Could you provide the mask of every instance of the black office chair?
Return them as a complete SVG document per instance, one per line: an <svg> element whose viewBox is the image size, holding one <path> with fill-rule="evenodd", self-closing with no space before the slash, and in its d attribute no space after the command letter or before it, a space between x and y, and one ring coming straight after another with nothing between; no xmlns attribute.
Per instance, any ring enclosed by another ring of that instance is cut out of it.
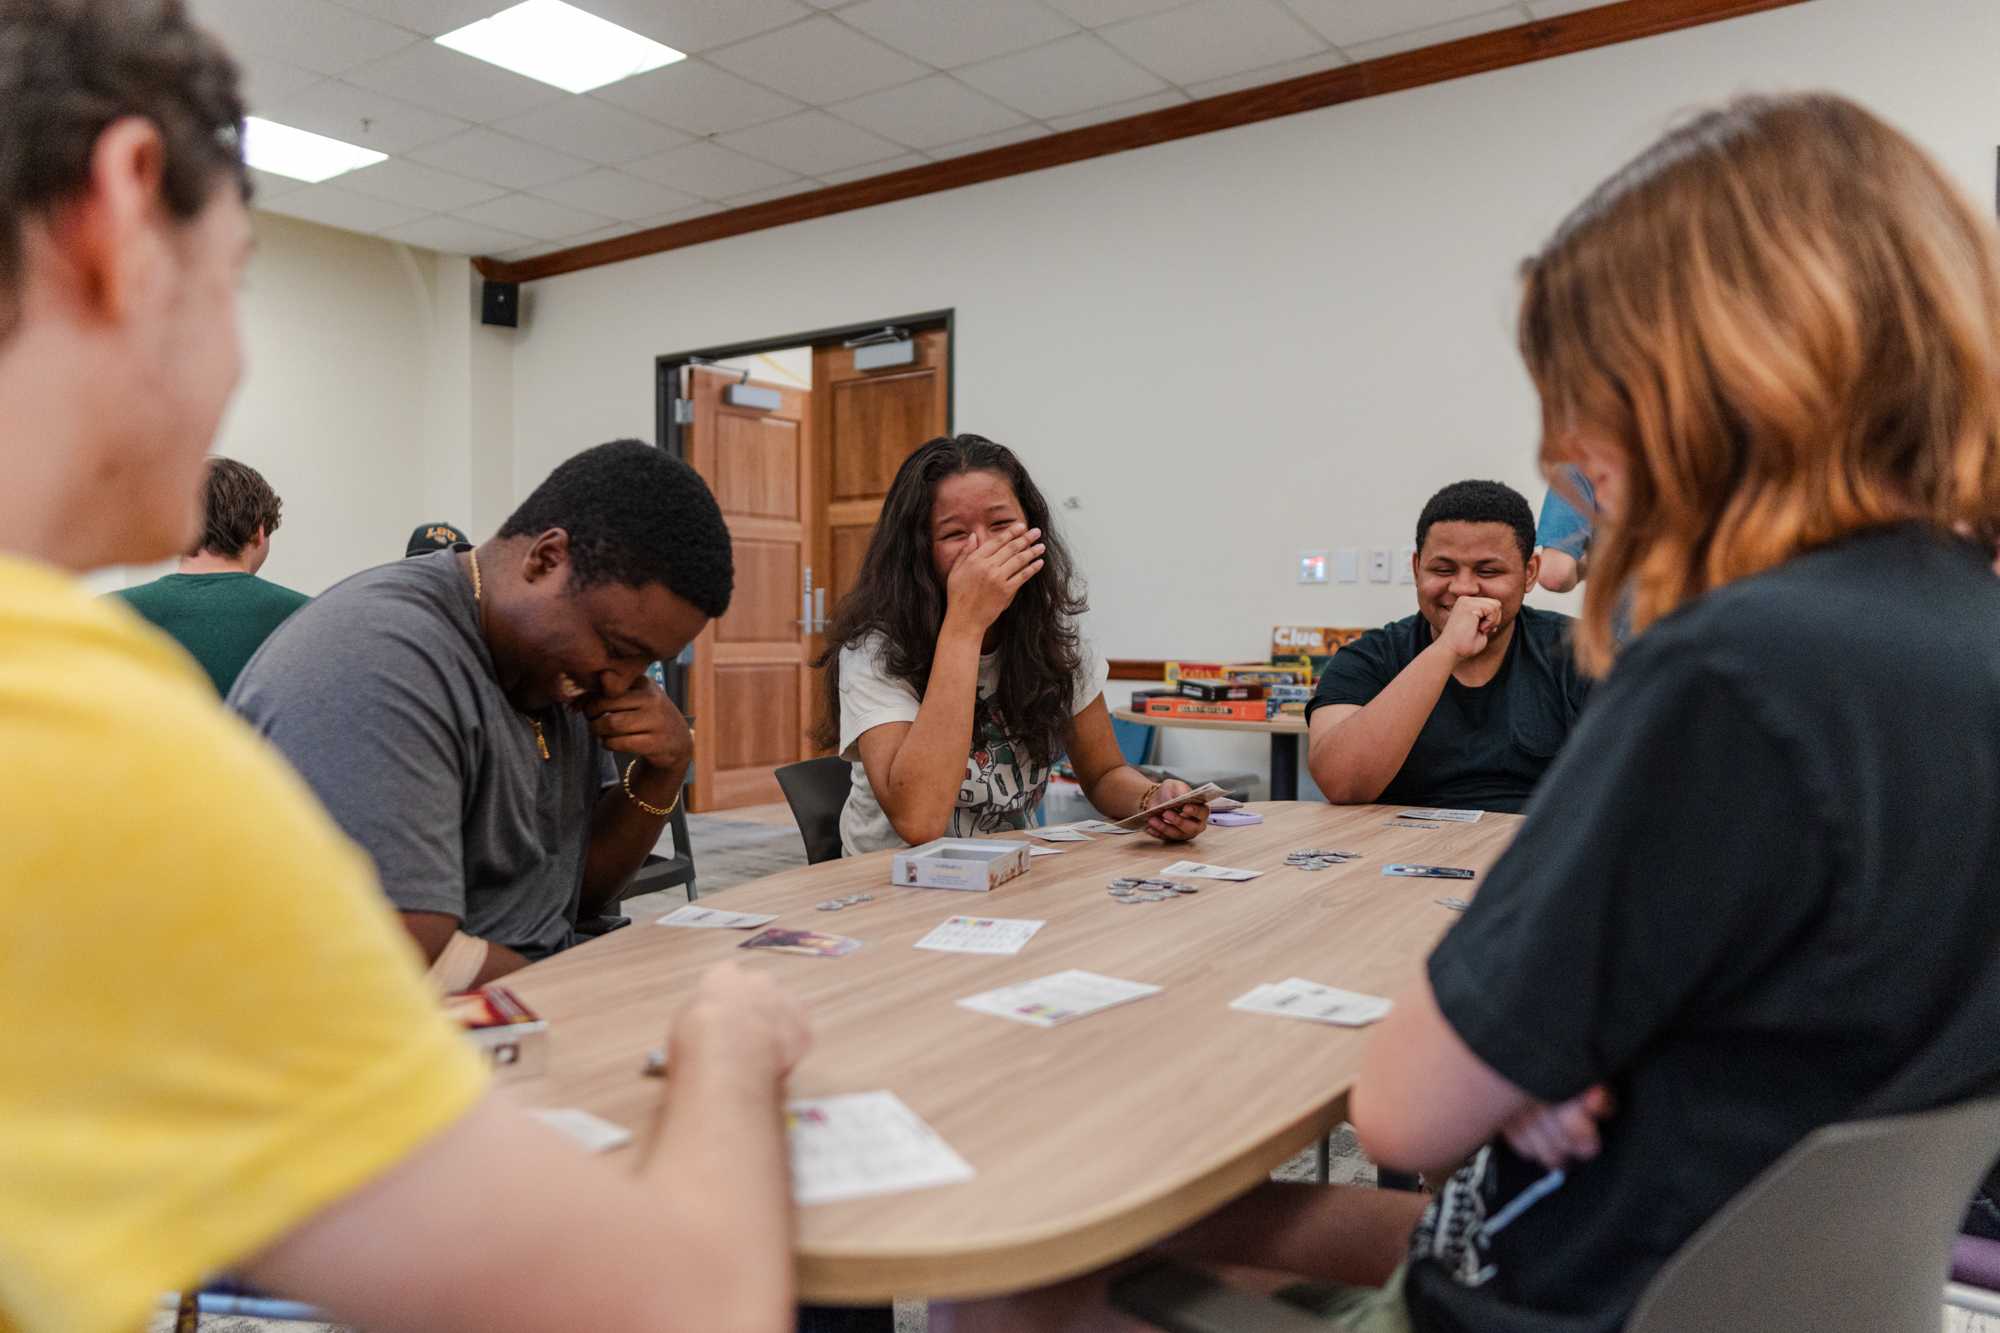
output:
<svg viewBox="0 0 2000 1333"><path fill-rule="evenodd" d="M668 822L674 836L675 855L665 856L649 853L641 865L618 891L611 907L633 897L685 884L688 901L695 902L698 896L695 880L695 869L683 800L675 806ZM607 908L600 916L577 922L577 933L586 938L596 938L630 924L630 919Z"/></svg>
<svg viewBox="0 0 2000 1333"><path fill-rule="evenodd" d="M805 843L809 865L840 858L843 852L838 822L853 781L850 762L833 755L778 767L774 772Z"/></svg>

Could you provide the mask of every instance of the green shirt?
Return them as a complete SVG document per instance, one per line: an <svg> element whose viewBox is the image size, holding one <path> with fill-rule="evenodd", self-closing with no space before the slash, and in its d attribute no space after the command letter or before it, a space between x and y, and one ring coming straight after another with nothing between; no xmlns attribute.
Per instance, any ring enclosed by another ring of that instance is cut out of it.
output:
<svg viewBox="0 0 2000 1333"><path fill-rule="evenodd" d="M246 572L175 574L113 594L126 600L139 614L180 642L205 670L221 696L227 696L238 675L265 640L288 616L311 600L304 595Z"/></svg>

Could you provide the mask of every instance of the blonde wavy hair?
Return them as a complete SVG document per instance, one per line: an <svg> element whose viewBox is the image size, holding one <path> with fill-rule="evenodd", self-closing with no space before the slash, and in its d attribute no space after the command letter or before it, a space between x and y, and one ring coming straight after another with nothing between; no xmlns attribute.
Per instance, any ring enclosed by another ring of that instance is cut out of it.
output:
<svg viewBox="0 0 2000 1333"><path fill-rule="evenodd" d="M1597 533L1577 644L1580 662L1593 673L1608 669L1620 609L1635 633L1695 597L1865 528L1911 520L1990 542L2000 533L2000 262L1993 229L1916 145L1857 104L1829 95L1744 98L1676 129L1593 191L1525 266L1518 343L1541 398L1545 468L1606 448L1622 458L1623 506Z"/></svg>

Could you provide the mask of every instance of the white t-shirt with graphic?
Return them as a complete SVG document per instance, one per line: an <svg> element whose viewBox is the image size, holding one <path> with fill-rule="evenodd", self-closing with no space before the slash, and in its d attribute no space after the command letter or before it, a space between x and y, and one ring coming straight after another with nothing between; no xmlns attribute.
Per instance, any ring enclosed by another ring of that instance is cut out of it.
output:
<svg viewBox="0 0 2000 1333"><path fill-rule="evenodd" d="M844 856L906 846L874 795L858 750L859 737L876 726L916 720L921 699L909 685L884 671L881 639L874 638L842 650L839 660L841 716L839 753L852 764L852 786L839 822ZM1027 818L1041 800L1050 774L1050 766L1034 764L997 722L991 701L997 682L997 653L980 657L972 744L947 835L961 837L1027 827ZM1082 641L1082 665L1071 702L1074 716L1102 694L1109 668L1087 639Z"/></svg>

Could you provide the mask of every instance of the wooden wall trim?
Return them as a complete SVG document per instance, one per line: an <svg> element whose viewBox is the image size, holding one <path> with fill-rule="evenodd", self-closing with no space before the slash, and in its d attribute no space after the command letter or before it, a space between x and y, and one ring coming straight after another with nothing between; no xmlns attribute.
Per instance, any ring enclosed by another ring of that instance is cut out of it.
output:
<svg viewBox="0 0 2000 1333"><path fill-rule="evenodd" d="M1003 147L698 218L515 262L479 257L472 262L487 280L516 282L531 281L725 238L1112 154L1783 7L1806 0L1625 0L1615 3Z"/></svg>

